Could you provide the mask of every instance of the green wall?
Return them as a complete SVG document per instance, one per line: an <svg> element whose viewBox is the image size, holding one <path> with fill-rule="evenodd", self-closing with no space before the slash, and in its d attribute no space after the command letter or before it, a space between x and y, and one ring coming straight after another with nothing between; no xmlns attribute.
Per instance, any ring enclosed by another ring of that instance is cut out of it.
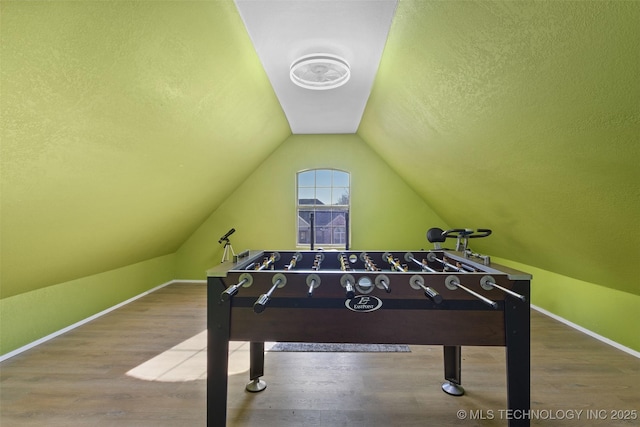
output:
<svg viewBox="0 0 640 427"><path fill-rule="evenodd" d="M236 252L246 249L291 249L295 247L295 173L300 170L320 167L335 168L350 171L352 180L351 247L357 249L380 250L431 248L425 237L426 229L436 226L447 229L447 224L374 152L356 135L292 135L222 204L182 246L176 254L177 276L182 279L204 279L206 270L219 263L224 249L216 240L231 228L237 229L230 239ZM640 351L640 337L631 325L640 324L639 314L640 296L576 279L512 261L494 257L494 261L533 274L532 291L532 303L572 322L632 349ZM490 247L492 236L484 243Z"/></svg>
<svg viewBox="0 0 640 427"><path fill-rule="evenodd" d="M386 162L376 154L356 135L293 135L283 142L265 161L202 225L177 252L177 270L180 278L205 279L205 271L221 261L223 247L216 241L232 227L237 230L230 238L236 253L246 249L295 249L296 235L295 187L296 172L306 169L319 168L335 168L351 172L351 247L355 249L384 250L420 249L428 245L425 235L429 227L446 227L445 222L429 208L419 196L387 166Z"/></svg>
<svg viewBox="0 0 640 427"><path fill-rule="evenodd" d="M168 282L174 278L174 255L167 255L114 270L39 289L6 298L0 299L0 355L5 354L91 316L161 284Z"/></svg>
<svg viewBox="0 0 640 427"><path fill-rule="evenodd" d="M640 334L638 328L640 324L640 296L572 278L513 261L492 257L492 261L501 264L532 274L534 278L531 290L531 303L554 314L600 335L634 350L640 351Z"/></svg>
<svg viewBox="0 0 640 427"><path fill-rule="evenodd" d="M295 175L299 170L324 167L351 171L352 199L351 246L356 249L381 250L398 250L431 248L425 237L426 230L434 226L449 228L446 223L356 135L293 135L283 142L202 224L175 254L160 257L114 270L20 294L0 300L0 354L4 354L61 329L172 279L204 279L206 270L219 263L222 256L222 246L216 241L232 227L237 230L230 238L237 253L245 249L291 249L295 247ZM640 351L640 338L632 325L640 325L640 296L575 279L509 260L493 257L494 261L533 274L532 303L555 314L634 350Z"/></svg>

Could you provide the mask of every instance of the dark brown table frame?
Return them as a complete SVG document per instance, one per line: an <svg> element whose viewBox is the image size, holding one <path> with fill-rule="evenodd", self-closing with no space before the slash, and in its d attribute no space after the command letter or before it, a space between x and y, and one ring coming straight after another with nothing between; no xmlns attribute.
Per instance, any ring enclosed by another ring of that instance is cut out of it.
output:
<svg viewBox="0 0 640 427"><path fill-rule="evenodd" d="M237 262L224 263L208 272L208 330L207 425L211 427L225 427L227 413L228 363L229 341L250 341L250 380L256 381L264 375L264 341L340 343L443 345L444 377L449 384L461 385L461 346L504 346L506 351L507 409L516 414L528 414L530 407L530 275L495 265L486 266L465 258L461 253L434 251L439 258L473 267L475 272L458 271L424 272L419 267L407 265L407 272L387 270L373 272L359 268L344 272L332 258L337 256L337 252L325 252L322 268L315 272L309 263L318 251L294 252L255 251ZM351 311L345 304L344 277L347 273L355 283L365 276L373 282L378 275L385 276L391 292L376 288L368 294L355 293L381 302L381 308L367 312ZM259 296L268 292L273 286L275 274L286 279L286 285L275 290L263 313L256 313L253 306ZM444 298L438 305L408 284L416 275ZM459 288L452 291L445 283L453 275L462 285L496 302L496 309ZM488 290L480 286L481 279L489 275L498 285L524 296L524 301L496 289ZM240 282L250 274L252 285L238 288L238 293L221 299L222 293L231 286ZM307 276L315 273L322 280L310 298L307 294L308 285ZM275 253L280 259L261 271L246 268L261 265L265 258ZM529 427L529 418L520 416L509 420L509 427ZM390 267L384 262L388 253L368 252L379 267ZM287 263L297 252L302 258L293 269L287 271ZM366 315L367 329L351 326L362 320ZM362 251L347 251L342 253L362 258ZM428 251L413 254L418 259L426 257ZM357 261L353 267L361 267ZM435 267L439 263L427 263Z"/></svg>

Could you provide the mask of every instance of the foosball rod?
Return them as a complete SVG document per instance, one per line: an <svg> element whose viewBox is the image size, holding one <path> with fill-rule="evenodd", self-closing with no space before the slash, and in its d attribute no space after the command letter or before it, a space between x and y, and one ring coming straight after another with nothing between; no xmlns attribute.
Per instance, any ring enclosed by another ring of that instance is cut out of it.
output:
<svg viewBox="0 0 640 427"><path fill-rule="evenodd" d="M307 276L306 281L308 286L308 294L307 292L308 297L312 297L314 289L320 285L320 277L316 274L311 274ZM312 268L315 271L319 271L321 264L324 259L324 253L316 253L314 258L314 262Z"/></svg>
<svg viewBox="0 0 640 427"><path fill-rule="evenodd" d="M384 259L393 267L392 270L396 270L401 272L405 272L407 271L398 261L394 259L392 254L385 252L383 255L383 259Z"/></svg>
<svg viewBox="0 0 640 427"><path fill-rule="evenodd" d="M226 290L221 293L220 298L223 302L228 300L232 297L238 293L240 287L246 284L246 287L250 287L253 282L253 279L251 275L247 273L243 273L240 277L241 280L237 283L228 287Z"/></svg>
<svg viewBox="0 0 640 427"><path fill-rule="evenodd" d="M320 276L318 276L318 275L314 273L309 275L306 278L306 284L308 285L308 289L307 296L312 298L314 289L318 287L320 285L321 281Z"/></svg>
<svg viewBox="0 0 640 427"><path fill-rule="evenodd" d="M270 257L265 260L261 266L256 269L258 271L264 270L276 261L280 260L280 254L277 252L273 252Z"/></svg>
<svg viewBox="0 0 640 427"><path fill-rule="evenodd" d="M366 252L360 254L360 259L364 262L366 270L374 272L379 272L380 270ZM386 275L376 275L375 284L378 288L384 289L386 293L390 293L391 291L389 284L389 280Z"/></svg>
<svg viewBox="0 0 640 427"><path fill-rule="evenodd" d="M340 278L340 283L345 289L347 299L352 299L355 295L355 286L354 288L355 279L349 274L345 274ZM349 267L347 256L343 253L341 253L338 258L341 265L341 270L347 272L351 270L350 265Z"/></svg>
<svg viewBox="0 0 640 427"><path fill-rule="evenodd" d="M483 296L461 284L456 276L448 276L445 280L445 285L448 289L453 290L460 288L461 289L479 299L486 304L490 306L495 309L498 309L498 304L495 302Z"/></svg>
<svg viewBox="0 0 640 427"><path fill-rule="evenodd" d="M407 252L405 255L405 259L407 262L411 261L418 265L422 270L432 272L437 272L436 270L428 266L424 261L422 262L416 259L411 252Z"/></svg>
<svg viewBox="0 0 640 427"><path fill-rule="evenodd" d="M495 283L495 279L491 276L483 276L480 281L481 287L486 290L490 290L496 288L506 293L507 294L519 299L524 302L526 301L526 296L522 295L503 287Z"/></svg>
<svg viewBox="0 0 640 427"><path fill-rule="evenodd" d="M375 281L376 286L385 290L386 294L391 292L391 290L388 277L384 275L377 275Z"/></svg>
<svg viewBox="0 0 640 427"><path fill-rule="evenodd" d="M440 263L443 267L451 269L455 271L463 273L467 273L467 270L465 270L438 258L437 257L435 253L431 252L427 255L427 260L431 262L436 262Z"/></svg>
<svg viewBox="0 0 640 427"><path fill-rule="evenodd" d="M286 267L285 265L285 270L291 270L296 267L297 262L301 260L302 258L302 254L298 252L294 254L290 262Z"/></svg>
<svg viewBox="0 0 640 427"><path fill-rule="evenodd" d="M443 302L443 297L434 289L430 287L424 285L424 278L419 275L415 275L411 277L409 282L411 287L415 289L423 289L425 296L432 300L434 303L439 304Z"/></svg>
<svg viewBox="0 0 640 427"><path fill-rule="evenodd" d="M366 270L375 272L380 270L375 264L372 260L370 256L365 252L361 252L360 257L361 261L363 261Z"/></svg>
<svg viewBox="0 0 640 427"><path fill-rule="evenodd" d="M286 283L286 276L280 273L274 275L272 279L273 286L269 290L267 293L261 295L256 301L253 306L254 313L262 313L265 309L267 304L270 300L271 296L277 288L285 287Z"/></svg>
<svg viewBox="0 0 640 427"><path fill-rule="evenodd" d="M321 253L316 253L315 257L314 258L314 262L312 268L312 270L320 270L320 268L321 264L324 259L324 254L320 252Z"/></svg>

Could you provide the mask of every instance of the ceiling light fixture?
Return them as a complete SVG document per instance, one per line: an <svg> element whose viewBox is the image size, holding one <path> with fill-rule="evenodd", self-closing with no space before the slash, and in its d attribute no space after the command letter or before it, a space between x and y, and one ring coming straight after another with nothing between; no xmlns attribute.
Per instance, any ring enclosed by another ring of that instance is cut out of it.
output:
<svg viewBox="0 0 640 427"><path fill-rule="evenodd" d="M290 68L290 77L293 83L304 88L314 90L325 90L337 88L347 83L350 77L350 67L347 61L338 56L329 54L310 54L302 57L293 62Z"/></svg>

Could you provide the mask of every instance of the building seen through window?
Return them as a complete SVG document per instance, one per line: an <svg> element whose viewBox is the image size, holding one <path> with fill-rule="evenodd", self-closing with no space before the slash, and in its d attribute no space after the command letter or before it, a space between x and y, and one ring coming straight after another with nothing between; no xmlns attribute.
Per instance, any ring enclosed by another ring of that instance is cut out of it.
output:
<svg viewBox="0 0 640 427"><path fill-rule="evenodd" d="M350 202L350 173L332 169L316 169L297 172L297 245L311 245L311 213L314 217L314 230L315 240L314 244L328 246L344 246L347 241L348 217Z"/></svg>

